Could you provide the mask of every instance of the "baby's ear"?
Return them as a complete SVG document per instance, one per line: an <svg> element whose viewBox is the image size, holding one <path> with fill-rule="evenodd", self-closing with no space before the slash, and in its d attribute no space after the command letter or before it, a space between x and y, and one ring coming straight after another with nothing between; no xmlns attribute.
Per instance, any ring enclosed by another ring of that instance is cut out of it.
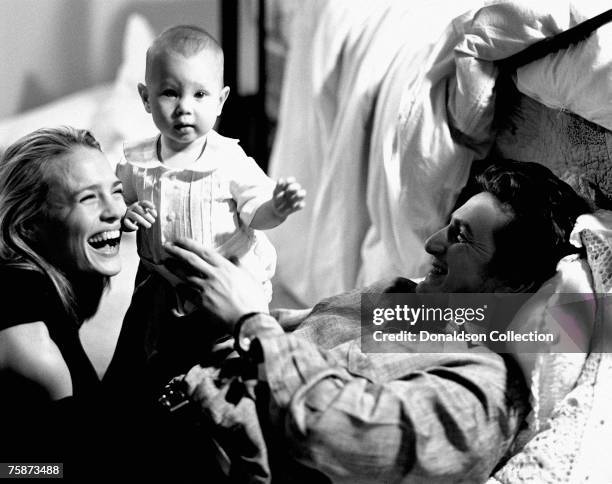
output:
<svg viewBox="0 0 612 484"><path fill-rule="evenodd" d="M138 91L143 104L145 109L148 113L151 113L151 110L149 100L149 95L147 86L145 84L139 83L138 86Z"/></svg>
<svg viewBox="0 0 612 484"><path fill-rule="evenodd" d="M228 86L224 86L221 90L219 96L219 100L217 112L217 116L221 115L222 109L224 105L224 104L228 97L230 92L230 88Z"/></svg>

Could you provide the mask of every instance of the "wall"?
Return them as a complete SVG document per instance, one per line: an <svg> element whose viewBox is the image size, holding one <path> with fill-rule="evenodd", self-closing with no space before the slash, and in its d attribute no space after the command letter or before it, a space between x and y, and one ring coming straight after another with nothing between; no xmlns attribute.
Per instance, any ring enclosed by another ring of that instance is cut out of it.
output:
<svg viewBox="0 0 612 484"><path fill-rule="evenodd" d="M4 95L0 107L0 119L43 104L84 88L112 80L121 61L123 33L127 17L132 12L142 13L157 31L175 23L190 23L202 26L217 38L221 37L220 0L0 0L0 64L2 68L0 79L0 90ZM241 14L240 36L240 48L254 50L240 54L241 92L248 92L256 88L255 25L251 20L255 14L253 0L241 0Z"/></svg>
<svg viewBox="0 0 612 484"><path fill-rule="evenodd" d="M37 1L33 0L2 0L0 4L0 64L2 68L0 79L0 90L4 93L3 101L0 105L0 117L33 107L87 85L91 82L86 65L78 61L87 58L87 2L60 0Z"/></svg>

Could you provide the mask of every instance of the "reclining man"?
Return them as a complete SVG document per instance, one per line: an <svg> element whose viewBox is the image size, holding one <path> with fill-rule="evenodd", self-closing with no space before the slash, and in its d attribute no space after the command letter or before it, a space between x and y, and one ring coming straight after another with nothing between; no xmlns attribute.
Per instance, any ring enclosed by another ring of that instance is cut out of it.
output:
<svg viewBox="0 0 612 484"><path fill-rule="evenodd" d="M524 379L511 357L499 355L482 348L480 352L457 354L424 353L364 354L360 348L360 293L415 292L425 293L534 291L554 274L558 260L574 250L567 242L577 216L589 210L586 202L542 165L505 160L486 169L477 179L475 194L451 214L450 223L427 239L425 248L433 257L432 268L420 284L401 278L381 282L365 289L329 298L318 304L295 332L287 333L270 314L259 286L245 272L219 255L186 240L167 245L167 252L181 263L169 265L193 290L199 305L217 315L224 322L227 333L236 335L234 344L245 365L252 368L258 381L257 410L266 445L259 458L268 457L275 482L484 482L506 456L528 409L528 394ZM197 366L185 378L190 398L219 425L228 424L232 399L218 380L219 374Z"/></svg>

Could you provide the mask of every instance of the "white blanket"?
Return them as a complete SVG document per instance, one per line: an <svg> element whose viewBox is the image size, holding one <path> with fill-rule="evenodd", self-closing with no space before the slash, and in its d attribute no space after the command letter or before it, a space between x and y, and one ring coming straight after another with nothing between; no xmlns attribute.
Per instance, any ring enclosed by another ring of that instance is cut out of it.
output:
<svg viewBox="0 0 612 484"><path fill-rule="evenodd" d="M300 21L295 23L287 63L279 126L270 165L272 177L295 175L308 191L307 208L290 218L270 235L278 250L277 283L303 305L311 305L321 297L354 287L361 267L360 254L365 235L371 224L366 199L371 137L374 113L382 82L402 51L404 59L413 57L412 69L418 71L424 45L432 45L451 17L475 2L444 2L388 0L375 2L364 0L318 0L303 3L297 15Z"/></svg>

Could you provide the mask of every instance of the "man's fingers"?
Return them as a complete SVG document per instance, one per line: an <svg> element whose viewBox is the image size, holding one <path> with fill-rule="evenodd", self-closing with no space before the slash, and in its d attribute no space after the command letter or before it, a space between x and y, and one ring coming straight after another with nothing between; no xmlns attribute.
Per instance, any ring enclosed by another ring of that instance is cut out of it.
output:
<svg viewBox="0 0 612 484"><path fill-rule="evenodd" d="M196 253L196 248L202 249L197 243L182 245L178 240L173 243L166 243L164 247L167 253L185 264L192 269L205 275L206 276L210 276L214 269L213 265L207 262L202 256L198 250Z"/></svg>
<svg viewBox="0 0 612 484"><path fill-rule="evenodd" d="M212 268L224 266L231 263L227 259L214 250L206 248L194 240L186 238L181 238L165 245L165 249L182 259L188 262L195 267L203 266L206 269L201 272L209 274Z"/></svg>

